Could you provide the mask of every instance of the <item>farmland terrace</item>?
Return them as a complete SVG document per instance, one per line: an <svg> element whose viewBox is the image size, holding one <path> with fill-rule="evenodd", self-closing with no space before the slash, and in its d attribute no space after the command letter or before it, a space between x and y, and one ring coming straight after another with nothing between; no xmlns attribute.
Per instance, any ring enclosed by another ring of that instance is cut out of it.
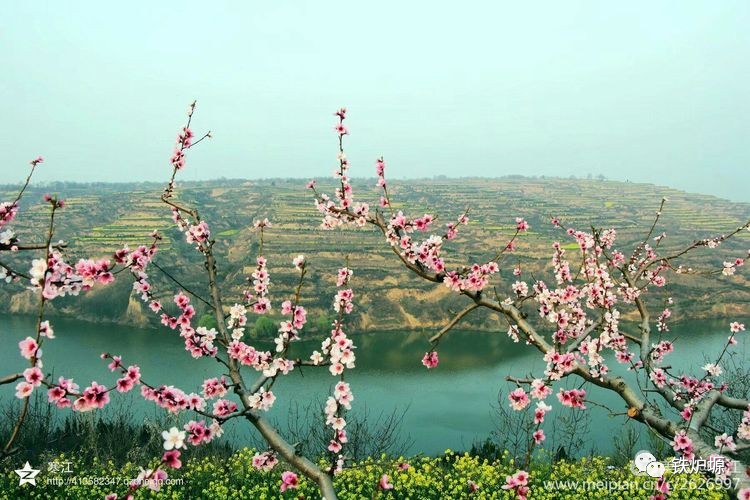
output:
<svg viewBox="0 0 750 500"><path fill-rule="evenodd" d="M228 301L241 297L245 276L251 272L258 246L257 234L251 229L253 219L267 217L274 223L266 236L264 252L269 261L276 306L291 294L296 275L290 260L299 253L307 255L312 273L303 290L303 304L310 309L312 322L323 330L330 317L335 271L347 258L356 275L352 285L357 295L355 320L360 331L369 330L436 328L444 324L465 300L408 274L372 228L325 231L319 228L320 216L302 179L224 180L179 183L178 196L183 202L200 207L202 217L210 224ZM414 216L433 212L443 224L470 208L470 223L457 240L447 243L448 264L483 262L492 257L513 234L515 217L524 216L532 227L520 240L518 251L503 258L497 288L500 293L509 293L513 267L520 265L528 282L532 276L551 282L551 243L562 240L575 263L576 244L548 221L555 215L567 226L586 230L611 227L617 229L621 247L632 248L646 233L663 196L669 198L656 234L667 231L666 246L675 248L701 237L722 234L733 230L750 218L750 204L734 203L711 196L688 193L660 186L599 180L507 177L394 181L390 185L394 207ZM49 210L39 199L44 192L58 193L67 203L54 238L67 241L69 258L109 256L123 245L149 244L151 232L156 229L164 236L156 263L194 290L205 290L200 257L171 224L169 209L159 199L163 186L155 183L107 184L55 183L31 188L24 200L15 230L26 240L39 240ZM734 278L681 276L668 289L675 299L674 314L679 319L747 314L750 309L750 284L742 271ZM143 325L156 324L155 319L131 293L130 280L123 275L108 291L96 290L81 298L57 300L52 313L99 321ZM696 268L712 264L715 270L726 259L745 255L750 247L750 232L746 231L713 253L698 250L688 263ZM35 295L16 286L0 287L0 311L22 313L33 311ZM466 326L487 330L508 328L490 313L475 312L466 319ZM373 179L354 180L355 198L375 204L379 196ZM152 268L152 278L160 294L167 300L177 288L165 275ZM18 186L0 186L0 199L11 199ZM332 194L334 184L321 182L318 189ZM661 301L667 298L662 294L652 294Z"/></svg>

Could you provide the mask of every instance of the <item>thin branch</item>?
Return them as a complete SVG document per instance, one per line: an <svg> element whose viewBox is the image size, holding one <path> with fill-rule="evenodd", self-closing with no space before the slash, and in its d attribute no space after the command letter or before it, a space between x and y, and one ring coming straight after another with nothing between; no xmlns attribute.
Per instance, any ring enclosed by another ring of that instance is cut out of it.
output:
<svg viewBox="0 0 750 500"><path fill-rule="evenodd" d="M7 265L1 262L0 263L0 267L4 268L12 276L17 276L22 277L26 279L31 279L31 277L25 273L20 272L13 269Z"/></svg>
<svg viewBox="0 0 750 500"><path fill-rule="evenodd" d="M0 385L3 385L15 382L17 380L23 377L24 376L20 373L16 373L16 374L9 375L0 379Z"/></svg>
<svg viewBox="0 0 750 500"><path fill-rule="evenodd" d="M575 341L568 346L567 351L569 353L575 351L575 349L579 347L581 343L585 341L589 336L594 331L602 326L604 318L604 315L584 330L584 331Z"/></svg>
<svg viewBox="0 0 750 500"><path fill-rule="evenodd" d="M179 281L163 268L154 262L152 260L151 264L159 270L168 278L188 293L196 298L208 306L212 308L212 304L206 300L198 294Z"/></svg>
<svg viewBox="0 0 750 500"><path fill-rule="evenodd" d="M429 340L433 345L438 343L444 334L445 334L458 324L464 317L472 311L478 308L480 304L473 303L455 315L453 319L444 327L437 333L430 338Z"/></svg>

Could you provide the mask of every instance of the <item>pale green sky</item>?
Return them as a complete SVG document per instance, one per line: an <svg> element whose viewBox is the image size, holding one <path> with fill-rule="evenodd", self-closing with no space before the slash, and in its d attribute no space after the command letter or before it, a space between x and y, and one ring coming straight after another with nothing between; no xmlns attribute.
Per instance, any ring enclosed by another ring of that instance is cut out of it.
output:
<svg viewBox="0 0 750 500"><path fill-rule="evenodd" d="M279 1L275 2L8 2L0 15L0 183L20 181L30 159L39 153L46 157L39 180L165 180L169 172L168 157L188 102L199 99L196 130L213 129L217 138L190 157L183 179L284 176L305 178L329 176L335 164L334 110L341 105L350 109L348 148L356 176L371 176L375 157L385 155L391 177L525 174L562 176L591 174L660 184L750 202L750 102L750 2L711 1L583 2L415 2L380 0L376 2Z"/></svg>

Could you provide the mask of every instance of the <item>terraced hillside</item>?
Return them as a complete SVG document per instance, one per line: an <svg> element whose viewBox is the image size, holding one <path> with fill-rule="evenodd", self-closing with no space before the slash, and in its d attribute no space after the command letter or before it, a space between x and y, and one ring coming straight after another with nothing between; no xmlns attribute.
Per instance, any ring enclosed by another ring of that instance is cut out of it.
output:
<svg viewBox="0 0 750 500"><path fill-rule="evenodd" d="M290 260L299 253L307 254L313 271L304 291L306 305L312 310L314 323L322 329L328 323L334 271L347 259L355 271L359 329L433 328L443 324L460 305L447 290L424 283L400 268L395 258L371 229L345 229L332 232L319 229L320 217L302 180L223 180L180 184L178 193L186 202L200 206L202 216L210 223L222 261L220 270L229 296L239 295L258 249L257 236L250 228L254 218L268 217L275 225L268 231L264 254L269 258L276 298L290 293L295 276ZM451 245L454 264L487 259L503 246L513 232L515 216L524 216L533 228L521 238L518 252L504 258L498 290L507 290L513 281L512 268L518 264L537 277L548 277L551 242L566 238L548 222L553 215L574 228L614 227L630 247L644 237L662 197L668 198L660 229L668 233L667 245L677 247L700 237L731 231L750 218L750 204L733 203L710 196L691 194L659 186L608 181L509 177L497 179L438 179L391 183L394 205L416 215L435 212L444 222L470 208L470 227ZM87 185L63 183L33 188L25 199L16 231L27 236L45 225L45 207L37 201L44 192L55 192L67 200L56 237L68 241L70 257L109 255L124 243L132 246L148 242L150 232L157 228L165 237L156 263L192 288L201 289L200 258L172 227L169 210L158 200L163 186L149 183ZM683 277L672 287L676 316L697 318L726 313L748 315L750 310L750 282L741 274L731 279ZM130 281L124 276L109 289L58 303L56 313L107 321L136 324L153 323L153 318L130 294ZM719 266L724 258L744 255L750 247L750 232L746 232L711 255L698 252L690 264ZM33 295L5 285L0 291L0 311L25 312L33 308ZM504 328L497 318L479 313L467 319L467 325L483 329ZM378 200L373 180L359 180L354 184L360 200ZM165 296L172 294L176 286L160 272L154 279ZM9 199L17 188L0 186L0 199ZM331 193L333 186L321 183L320 188Z"/></svg>

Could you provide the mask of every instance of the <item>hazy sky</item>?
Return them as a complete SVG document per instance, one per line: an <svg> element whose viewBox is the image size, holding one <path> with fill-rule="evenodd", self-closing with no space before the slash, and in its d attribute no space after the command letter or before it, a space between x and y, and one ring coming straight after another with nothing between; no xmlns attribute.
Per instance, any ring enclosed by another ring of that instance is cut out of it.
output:
<svg viewBox="0 0 750 500"><path fill-rule="evenodd" d="M28 160L40 153L46 157L39 180L165 180L169 172L168 157L188 103L197 98L196 132L211 128L216 138L192 154L182 178L249 177L325 177L335 166L334 109L346 105L350 111L348 149L355 176L371 176L375 157L385 155L391 177L525 174L561 176L599 174L612 178L656 183L750 202L750 28L750 2L711 1L583 2L416 2L381 0L374 2L335 1L217 2L8 2L0 15L0 182L17 182L26 174Z"/></svg>

